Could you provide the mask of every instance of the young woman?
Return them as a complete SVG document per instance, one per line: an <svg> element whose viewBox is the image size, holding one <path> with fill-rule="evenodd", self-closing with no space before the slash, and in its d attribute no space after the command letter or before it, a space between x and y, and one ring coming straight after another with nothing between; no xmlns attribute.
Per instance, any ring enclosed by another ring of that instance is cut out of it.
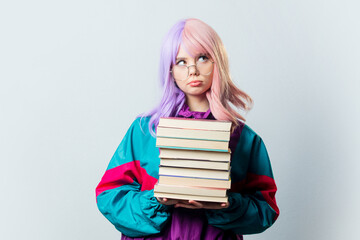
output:
<svg viewBox="0 0 360 240"><path fill-rule="evenodd" d="M262 232L274 223L280 213L275 198L276 188L268 155L262 139L244 123L245 119L229 104L246 111L251 108L252 100L249 96L234 85L230 77L227 54L220 38L212 28L198 19L186 19L175 24L165 38L161 52L160 69L160 80L163 87L163 96L159 105L147 114L141 115L133 122L112 158L105 173L96 189L97 204L100 211L122 234L122 239L235 239L243 239L242 235ZM228 192L228 203L215 203L169 199L158 199L154 197L153 188L157 181L160 162L155 133L160 117L175 117L226 120L232 122L231 138L229 144L231 151L231 188Z"/></svg>

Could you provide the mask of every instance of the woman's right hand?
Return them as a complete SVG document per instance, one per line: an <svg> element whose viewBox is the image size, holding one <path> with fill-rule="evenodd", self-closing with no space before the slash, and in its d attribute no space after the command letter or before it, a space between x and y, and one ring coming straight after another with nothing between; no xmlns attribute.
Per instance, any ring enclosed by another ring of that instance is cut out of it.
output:
<svg viewBox="0 0 360 240"><path fill-rule="evenodd" d="M175 199L171 199L158 197L156 198L158 201L158 202L164 205L174 205L180 202L178 201L180 200Z"/></svg>

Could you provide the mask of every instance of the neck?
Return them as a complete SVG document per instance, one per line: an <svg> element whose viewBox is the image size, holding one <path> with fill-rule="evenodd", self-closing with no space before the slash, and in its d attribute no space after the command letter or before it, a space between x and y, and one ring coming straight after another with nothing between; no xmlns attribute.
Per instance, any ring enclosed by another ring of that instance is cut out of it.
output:
<svg viewBox="0 0 360 240"><path fill-rule="evenodd" d="M209 109L209 103L205 95L205 94L201 96L195 96L187 95L186 98L186 102L189 107L190 111L205 112Z"/></svg>

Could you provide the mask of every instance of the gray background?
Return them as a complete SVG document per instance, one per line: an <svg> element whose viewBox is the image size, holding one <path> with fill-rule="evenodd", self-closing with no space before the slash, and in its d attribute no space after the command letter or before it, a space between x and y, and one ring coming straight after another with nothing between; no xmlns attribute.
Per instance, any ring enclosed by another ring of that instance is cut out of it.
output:
<svg viewBox="0 0 360 240"><path fill-rule="evenodd" d="M0 239L119 239L120 234L97 210L95 199L95 188L102 176L113 153L136 115L153 107L159 99L160 94L157 73L161 40L172 25L181 18L195 17L204 21L214 28L221 37L229 54L232 76L238 86L252 96L255 102L254 108L247 116L247 124L262 137L268 149L278 187L277 199L281 212L279 219L270 229L259 235L246 236L246 239L292 240L315 239L319 240L356 239L355 233L359 224L360 196L358 186L359 161L360 81L359 60L360 56L359 1L322 1L316 0L294 1L126 1L0 1L0 80L0 161L1 196L0 201Z"/></svg>

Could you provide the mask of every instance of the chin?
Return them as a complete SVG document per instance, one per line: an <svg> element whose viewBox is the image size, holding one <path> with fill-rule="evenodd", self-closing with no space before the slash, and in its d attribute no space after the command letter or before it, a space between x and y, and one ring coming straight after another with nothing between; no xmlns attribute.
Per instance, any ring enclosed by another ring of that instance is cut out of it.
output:
<svg viewBox="0 0 360 240"><path fill-rule="evenodd" d="M186 92L183 92L187 95L189 95L196 96L205 95L206 93L206 91L190 91Z"/></svg>

